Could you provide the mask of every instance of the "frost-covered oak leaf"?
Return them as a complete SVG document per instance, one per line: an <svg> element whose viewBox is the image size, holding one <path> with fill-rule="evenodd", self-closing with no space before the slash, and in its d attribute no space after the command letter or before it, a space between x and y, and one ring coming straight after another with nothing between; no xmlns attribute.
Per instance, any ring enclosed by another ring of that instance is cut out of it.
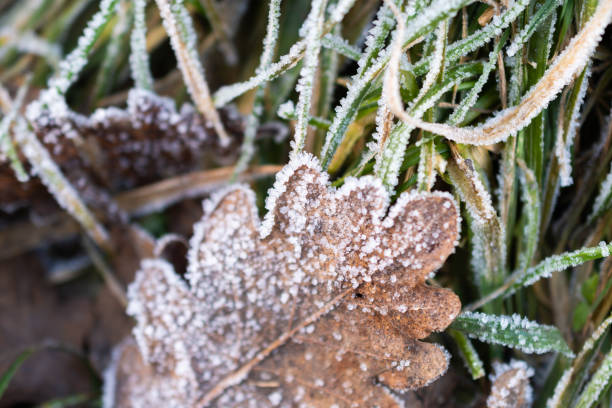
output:
<svg viewBox="0 0 612 408"><path fill-rule="evenodd" d="M445 373L449 356L442 347L417 340L444 329L458 314L461 302L452 291L427 285L425 281L444 262L456 244L460 220L454 200L447 193L404 193L387 212L389 197L381 182L372 176L349 180L338 190L332 189L314 157L303 153L294 156L279 175L266 203L268 214L260 225L253 192L245 186L230 187L205 203L205 216L194 228L185 280L174 272L171 265L162 260L145 260L129 290L129 311L137 320L134 334L144 361L133 362L134 371L115 369L114 388L107 389L107 400L116 402L114 406L217 407L400 407L398 392L423 387ZM128 359L138 360L134 353L124 353ZM113 367L125 367L121 357ZM155 370L142 368L150 364Z"/></svg>

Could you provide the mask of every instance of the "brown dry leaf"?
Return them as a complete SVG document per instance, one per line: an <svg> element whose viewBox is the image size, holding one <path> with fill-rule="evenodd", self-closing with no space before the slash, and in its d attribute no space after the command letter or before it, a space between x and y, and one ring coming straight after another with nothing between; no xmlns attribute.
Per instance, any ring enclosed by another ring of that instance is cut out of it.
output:
<svg viewBox="0 0 612 408"><path fill-rule="evenodd" d="M110 370L113 380L106 394L107 406L224 407L328 407L400 406L396 392L423 387L447 371L448 353L438 345L417 341L435 331L443 330L458 314L461 302L453 292L424 284L433 271L441 266L456 244L460 221L454 199L447 193L403 193L387 213L388 194L377 178L348 179L338 191L330 188L326 174L310 154L296 155L279 174L267 202L268 213L260 226L253 191L243 186L230 187L205 203L205 217L196 225L191 244L186 281L176 274L169 263L162 260L145 260L129 290L129 312L138 320L134 333L143 361L132 352L118 351L132 362L119 358Z"/></svg>
<svg viewBox="0 0 612 408"><path fill-rule="evenodd" d="M532 406L532 389L529 380L534 374L534 370L523 361L514 360L507 364L494 364L494 372L491 376L492 385L490 394L487 400L487 408L526 408Z"/></svg>
<svg viewBox="0 0 612 408"><path fill-rule="evenodd" d="M115 192L135 187L201 167L207 158L217 162L224 157L232 156L239 146L244 124L242 116L233 108L226 108L219 111L225 128L235 136L229 146L221 146L213 128L191 105L185 104L177 111L173 100L142 89L134 89L129 92L126 110L113 107L97 110L89 117L74 112L64 105L44 109L38 100L28 106L27 115L36 133L62 171L86 202L101 208L108 208L112 201L106 191ZM24 202L24 198L31 197L45 188L35 179L25 184L16 181L8 164L1 164L0 175L11 174L8 179L0 178L0 208L9 209Z"/></svg>

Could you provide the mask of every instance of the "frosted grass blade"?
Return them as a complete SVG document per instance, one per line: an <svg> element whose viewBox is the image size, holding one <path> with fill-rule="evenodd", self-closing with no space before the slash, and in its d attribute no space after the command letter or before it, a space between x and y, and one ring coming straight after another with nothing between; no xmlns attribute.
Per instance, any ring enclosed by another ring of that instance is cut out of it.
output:
<svg viewBox="0 0 612 408"><path fill-rule="evenodd" d="M517 349L530 354L540 354L555 351L570 357L574 355L557 328L553 326L539 324L521 317L516 314L510 316L468 312L464 312L456 318L451 327L481 341Z"/></svg>
<svg viewBox="0 0 612 408"><path fill-rule="evenodd" d="M308 119L310 115L315 77L319 63L319 53L321 46L320 38L322 37L324 14L326 0L314 0L311 9L304 26L305 31L307 34L305 38L307 43L300 75L296 89L299 95L296 110L297 118L294 139L292 143L292 155L302 151L306 140L308 125Z"/></svg>
<svg viewBox="0 0 612 408"><path fill-rule="evenodd" d="M135 83L136 88L151 90L153 89L153 79L149 65L149 57L146 48L146 0L134 0L133 6L134 8L134 22L130 39L131 52L129 59L132 76Z"/></svg>
<svg viewBox="0 0 612 408"><path fill-rule="evenodd" d="M255 150L255 139L261 116L263 113L264 87L260 86L257 90L254 98L252 111L248 117L246 123L243 143L241 147L241 153L234 170L231 181L236 181L239 175L245 170L254 154ZM281 0L270 0L266 33L264 40L263 51L260 60L258 71L263 70L271 64L273 59L278 38Z"/></svg>

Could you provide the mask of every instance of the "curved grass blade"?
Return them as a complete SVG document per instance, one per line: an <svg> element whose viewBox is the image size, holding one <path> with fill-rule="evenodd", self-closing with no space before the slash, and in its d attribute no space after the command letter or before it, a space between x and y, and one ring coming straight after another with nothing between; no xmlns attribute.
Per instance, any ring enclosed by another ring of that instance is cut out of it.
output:
<svg viewBox="0 0 612 408"><path fill-rule="evenodd" d="M450 44L447 47L446 60L448 64L453 64L462 57L478 49L497 36L513 22L522 13L529 3L529 0L517 0L502 14L498 18L494 18L491 23L463 39ZM425 58L416 63L412 66L407 67L416 75L424 75L430 68L431 58Z"/></svg>
<svg viewBox="0 0 612 408"><path fill-rule="evenodd" d="M323 47L333 50L342 55L355 61L358 61L361 57L361 52L356 48L351 45L343 38L337 35L330 33L322 36L322 43Z"/></svg>
<svg viewBox="0 0 612 408"><path fill-rule="evenodd" d="M391 49L387 48L372 62L370 66L361 64L360 67L367 67L361 75L361 68L352 79L349 91L336 110L336 116L326 137L326 142L321 155L321 162L324 169L328 167L336 149L340 144L349 125L354 118L362 100L367 93L370 84L379 74L390 60L391 56ZM405 24L404 35L396 41L404 46L408 46L420 37L434 30L440 22L455 14L459 10L473 1L471 0L436 0L425 10L409 17ZM372 59L366 49L365 55Z"/></svg>
<svg viewBox="0 0 612 408"><path fill-rule="evenodd" d="M27 349L18 355L5 372L0 377L0 400L8 387L12 379L15 375L21 366L36 350L34 349Z"/></svg>
<svg viewBox="0 0 612 408"><path fill-rule="evenodd" d="M462 358L471 375L474 380L484 377L485 373L484 366L477 352L469 338L462 332L453 329L449 329L449 333L456 343Z"/></svg>

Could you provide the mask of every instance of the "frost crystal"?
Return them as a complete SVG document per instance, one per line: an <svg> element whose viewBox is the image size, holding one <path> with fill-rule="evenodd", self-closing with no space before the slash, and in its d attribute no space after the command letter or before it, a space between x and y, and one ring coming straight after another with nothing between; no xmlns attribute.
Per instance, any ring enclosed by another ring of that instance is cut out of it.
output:
<svg viewBox="0 0 612 408"><path fill-rule="evenodd" d="M396 398L381 383L395 391L423 387L445 372L449 356L441 347L416 340L447 327L460 310L459 300L450 290L425 285L425 279L445 261L457 242L459 224L458 211L453 198L445 193L403 193L387 213L388 194L376 178L347 179L341 188L333 190L315 158L304 153L295 155L280 173L267 201L268 212L261 228L252 191L240 184L219 192L204 204L205 216L193 229L186 282L163 260L146 260L129 290L129 312L138 320L134 333L143 357L130 355L137 367L151 367L130 372L117 371L115 406L230 406L261 407L326 406L351 407L372 406L399 407Z"/></svg>
<svg viewBox="0 0 612 408"><path fill-rule="evenodd" d="M361 55L361 51L355 47L349 44L347 40L337 35L330 33L323 36L322 41L322 45L327 48L332 49L345 57L350 58L356 61L360 59Z"/></svg>
<svg viewBox="0 0 612 408"><path fill-rule="evenodd" d="M429 71L428 71L418 94L415 98L415 100L420 100L427 92L435 82L440 73L443 69L444 56L447 34L447 22L443 22L438 25L435 33L436 37L432 58Z"/></svg>
<svg viewBox="0 0 612 408"><path fill-rule="evenodd" d="M502 345L519 349L526 353L540 354L552 351L558 351L568 356L575 356L572 351L565 342L558 329L553 326L543 325L514 314L510 316L470 312L463 312L453 324L455 328L466 332L469 336L489 343Z"/></svg>
<svg viewBox="0 0 612 408"><path fill-rule="evenodd" d="M547 402L546 408L556 408L560 407L565 392L574 373L575 365L573 365L565 371L557 383L553 394ZM574 361L583 361L586 355L591 352L591 351L603 334L607 332L608 327L612 324L612 316L610 316L604 320L592 334L587 341L585 341L580 352Z"/></svg>
<svg viewBox="0 0 612 408"><path fill-rule="evenodd" d="M508 364L493 363L494 372L490 377L492 384L491 392L487 400L487 408L527 408L531 406L533 397L533 390L528 380L534 375L534 370L523 361L513 360Z"/></svg>
<svg viewBox="0 0 612 408"><path fill-rule="evenodd" d="M366 48L360 59L357 61L358 69L356 74L352 77L349 85L347 94L336 108L336 115L332 123L326 136L325 144L322 150L323 164L327 164L331 159L336 148L343 136L348 126L356 114L356 106L358 105L368 89L375 74L371 66L384 48L385 42L389 34L395 23L392 17L392 13L386 5L379 9L375 22L366 39ZM377 128L379 135L382 130ZM380 120L381 119L377 119L377 126Z"/></svg>
<svg viewBox="0 0 612 408"><path fill-rule="evenodd" d="M99 223L94 216L82 201L74 187L68 182L56 164L52 159L49 153L37 138L35 134L29 130L24 120L19 120L16 132L16 136L23 152L33 169L33 173L39 176L43 183L54 197L59 205L72 215L82 226L96 243L105 249L109 249L109 239L108 234L103 225Z"/></svg>
<svg viewBox="0 0 612 408"><path fill-rule="evenodd" d="M531 267L525 271L518 271L514 273L512 278L513 284L504 294L508 296L521 287L530 285L541 279L550 277L555 272L562 271L568 268L579 265L587 261L609 256L612 249L612 243L600 242L597 247L587 247L571 252L551 256L540 262L538 265Z"/></svg>
<svg viewBox="0 0 612 408"><path fill-rule="evenodd" d="M76 153L73 146L64 139L78 134L88 145L95 146L106 156L104 160L115 164L108 169L108 178L124 187L131 187L136 184L147 182L156 177L174 174L194 166L206 151L215 150L217 154L226 155L229 151L219 145L219 140L213 127L189 104L183 105L180 110L176 109L174 101L141 89L134 89L129 92L126 111L115 108L97 109L89 118L68 110L63 118L57 118L50 111L42 110L34 117L30 118L37 133L43 142L53 150L54 156L60 163ZM227 109L220 112L227 128L238 134L242 132L243 125L242 118L235 110Z"/></svg>

